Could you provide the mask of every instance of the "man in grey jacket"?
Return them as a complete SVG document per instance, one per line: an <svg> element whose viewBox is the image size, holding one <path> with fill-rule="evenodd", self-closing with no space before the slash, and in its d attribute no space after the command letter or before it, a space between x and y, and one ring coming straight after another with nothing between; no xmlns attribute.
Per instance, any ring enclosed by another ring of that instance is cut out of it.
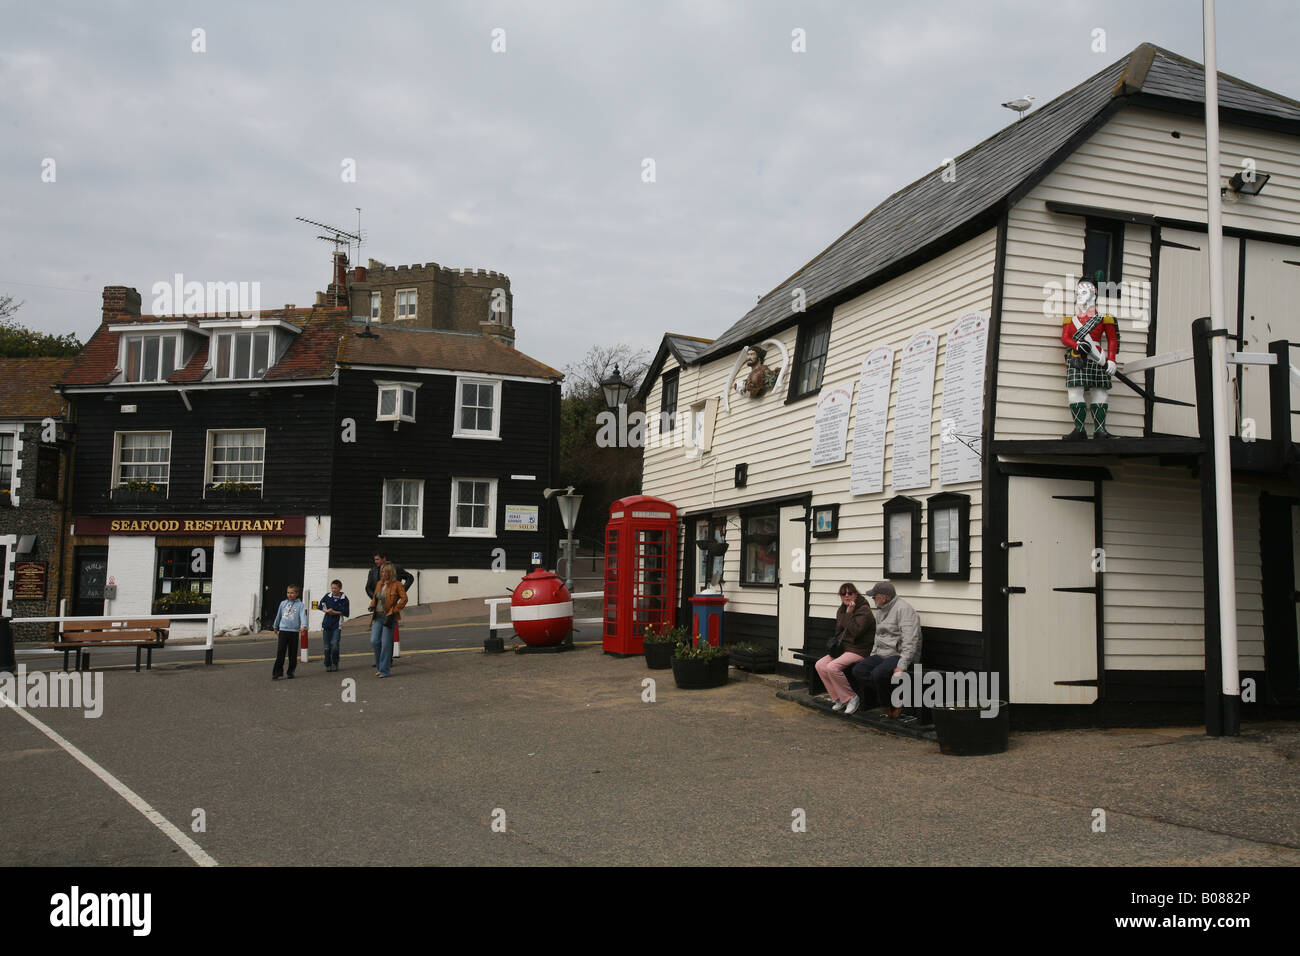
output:
<svg viewBox="0 0 1300 956"><path fill-rule="evenodd" d="M867 594L876 606L874 613L876 623L875 638L871 655L854 666L852 672L853 676L863 683L870 682L875 688L879 704L885 707L887 716L897 719L903 708L890 706L893 678L906 672L919 658L921 647L921 625L916 611L908 603L897 597L895 587L889 582L879 582Z"/></svg>

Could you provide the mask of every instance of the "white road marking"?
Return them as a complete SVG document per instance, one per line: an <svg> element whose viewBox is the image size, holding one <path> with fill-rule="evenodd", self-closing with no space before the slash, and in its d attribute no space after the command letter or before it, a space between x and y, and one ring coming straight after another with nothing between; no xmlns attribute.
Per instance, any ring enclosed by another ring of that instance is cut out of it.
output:
<svg viewBox="0 0 1300 956"><path fill-rule="evenodd" d="M0 698L7 709L12 709L70 754L74 758L98 777L171 839L199 866L210 867L219 866L218 862L205 852L202 848L124 784L63 737L26 712L24 708L16 707L7 696L0 694Z"/></svg>

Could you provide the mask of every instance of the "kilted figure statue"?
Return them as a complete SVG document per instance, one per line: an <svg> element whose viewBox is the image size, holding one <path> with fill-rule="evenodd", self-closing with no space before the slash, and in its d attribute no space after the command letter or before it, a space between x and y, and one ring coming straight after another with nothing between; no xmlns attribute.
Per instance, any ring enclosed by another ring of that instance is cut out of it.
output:
<svg viewBox="0 0 1300 956"><path fill-rule="evenodd" d="M1067 395L1074 427L1063 439L1069 441L1087 440L1086 424L1088 407L1091 406L1094 426L1093 438L1100 439L1111 437L1105 427L1109 391L1112 386L1111 376L1116 368L1115 360L1119 345L1118 326L1112 316L1099 314L1096 308L1097 289L1093 281L1083 280L1076 285L1076 315L1064 319L1061 341L1069 348L1065 355ZM1107 342L1103 351L1103 338Z"/></svg>

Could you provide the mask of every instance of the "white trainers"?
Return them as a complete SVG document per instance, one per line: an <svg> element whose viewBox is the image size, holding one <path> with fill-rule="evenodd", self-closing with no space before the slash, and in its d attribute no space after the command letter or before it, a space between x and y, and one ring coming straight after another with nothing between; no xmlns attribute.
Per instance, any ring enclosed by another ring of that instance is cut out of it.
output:
<svg viewBox="0 0 1300 956"><path fill-rule="evenodd" d="M860 708L860 697L856 695L846 704L844 711L845 715L852 715Z"/></svg>
<svg viewBox="0 0 1300 956"><path fill-rule="evenodd" d="M837 713L843 710L846 705L845 702L840 701L836 700L832 707L832 710Z"/></svg>

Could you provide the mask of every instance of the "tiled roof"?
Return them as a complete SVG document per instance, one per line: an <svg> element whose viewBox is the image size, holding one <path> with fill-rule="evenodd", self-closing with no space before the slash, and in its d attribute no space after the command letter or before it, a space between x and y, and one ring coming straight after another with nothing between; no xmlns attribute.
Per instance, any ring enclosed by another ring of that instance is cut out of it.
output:
<svg viewBox="0 0 1300 956"><path fill-rule="evenodd" d="M882 274L908 267L907 260L928 259L934 246L960 235L981 218L993 215L1031 177L1044 174L1065 156L1065 148L1117 99L1130 97L1133 104L1151 108L1182 109L1204 101L1204 70L1200 64L1146 43L1119 61L1008 126L956 159L957 180L947 183L936 170L889 197L811 261L761 299L753 308L696 358L711 361L794 321L792 290L803 288L808 311L820 304L833 305ZM1294 126L1300 134L1300 103L1219 73L1220 113L1227 122L1256 122L1260 119Z"/></svg>
<svg viewBox="0 0 1300 956"><path fill-rule="evenodd" d="M0 420L26 420L64 416L65 400L52 388L75 362L73 358L0 358Z"/></svg>
<svg viewBox="0 0 1300 956"><path fill-rule="evenodd" d="M262 311L259 319L277 319L296 326L301 330L265 377L266 381L318 380L331 377L339 364L391 366L397 368L430 368L559 379L563 374L491 338L471 334L404 328L387 325L374 326L374 338L357 337L363 326L351 321L346 307ZM62 377L63 386L103 386L112 384L119 374L117 368L120 334L102 324ZM177 385L201 383L211 378L207 369L209 340L204 338L186 364L166 380ZM148 325L177 318L149 316L114 316L109 324Z"/></svg>
<svg viewBox="0 0 1300 956"><path fill-rule="evenodd" d="M455 371L471 371L562 380L562 373L490 337L458 332L400 327L387 324L377 324L369 326L372 337L363 336L364 324L354 323L343 337L338 350L338 362L343 365L375 365L402 368L416 367Z"/></svg>

